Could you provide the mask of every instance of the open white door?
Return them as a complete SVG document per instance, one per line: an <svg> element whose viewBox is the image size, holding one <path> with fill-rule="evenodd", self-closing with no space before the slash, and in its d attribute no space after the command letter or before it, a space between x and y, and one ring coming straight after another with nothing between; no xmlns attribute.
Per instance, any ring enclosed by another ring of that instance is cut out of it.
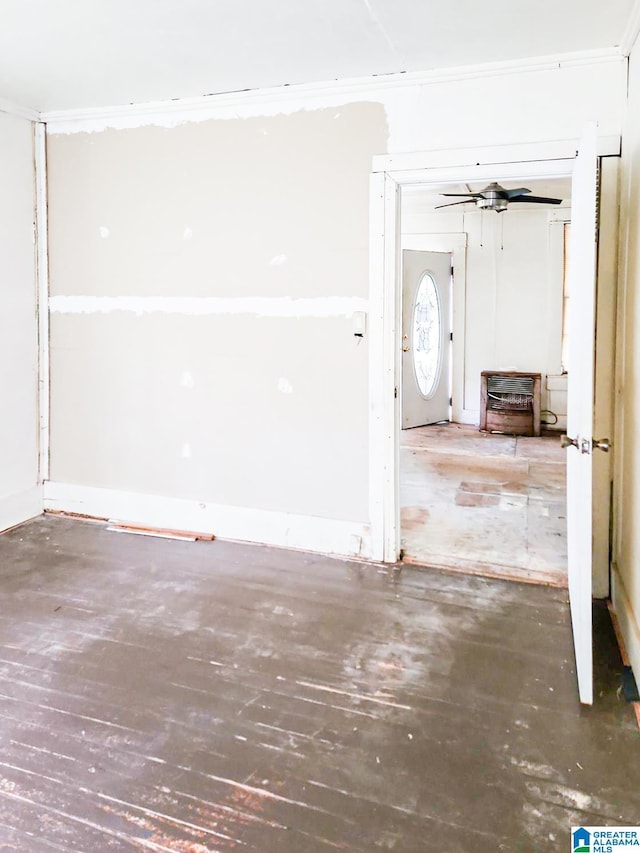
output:
<svg viewBox="0 0 640 853"><path fill-rule="evenodd" d="M592 603L592 461L593 439L596 263L597 259L597 204L598 170L595 124L588 126L581 141L572 179L572 204L569 282L569 302L568 403L567 436L563 437L563 445L567 447L567 520L569 593L580 702L591 705L593 698Z"/></svg>
<svg viewBox="0 0 640 853"><path fill-rule="evenodd" d="M402 428L410 428L450 420L451 370L451 279L452 262L450 253L406 250L402 252L403 260L402 311Z"/></svg>

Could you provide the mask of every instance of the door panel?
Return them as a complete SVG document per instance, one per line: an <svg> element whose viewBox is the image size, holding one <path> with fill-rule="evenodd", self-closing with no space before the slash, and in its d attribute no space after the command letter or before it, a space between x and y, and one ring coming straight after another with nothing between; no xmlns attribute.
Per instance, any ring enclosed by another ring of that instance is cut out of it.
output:
<svg viewBox="0 0 640 853"><path fill-rule="evenodd" d="M450 341L451 321L451 257L449 253L404 250L403 256L402 327L403 332L402 377L402 427L410 428L450 419L450 408L451 345Z"/></svg>
<svg viewBox="0 0 640 853"><path fill-rule="evenodd" d="M581 141L572 179L572 208L569 279L569 341L567 434L572 443L567 448L567 528L569 593L580 702L591 705L593 699L592 604L592 471L594 379L595 288L597 248L597 188L598 182L596 124L588 126Z"/></svg>

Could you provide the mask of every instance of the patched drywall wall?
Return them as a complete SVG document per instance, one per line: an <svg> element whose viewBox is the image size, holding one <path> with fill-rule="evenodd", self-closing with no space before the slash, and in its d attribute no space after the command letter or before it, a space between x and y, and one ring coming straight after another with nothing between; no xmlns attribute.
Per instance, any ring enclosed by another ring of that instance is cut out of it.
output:
<svg viewBox="0 0 640 853"><path fill-rule="evenodd" d="M368 173L372 154L386 147L385 111L377 104L357 104L345 109L300 112L292 116L183 124L170 130L148 126L124 133L113 131L89 135L49 137L51 294L183 296L366 296L368 284L363 264L368 244Z"/></svg>
<svg viewBox="0 0 640 853"><path fill-rule="evenodd" d="M52 480L266 510L348 519L366 518L367 455L367 421L366 348L355 343L349 318L263 318L247 316L121 315L52 315L52 386L56 392L52 409Z"/></svg>
<svg viewBox="0 0 640 853"><path fill-rule="evenodd" d="M41 512L42 506L41 490L38 484L38 410L37 399L38 339L36 297L34 226L35 214L33 132L31 122L0 112L0 304L0 394L2 416L0 420L0 531Z"/></svg>
<svg viewBox="0 0 640 853"><path fill-rule="evenodd" d="M368 307L368 185L371 157L387 146L385 110L378 104L355 104L338 110L304 111L293 115L187 124L171 129L153 127L48 138L52 383L51 474L52 481L312 516L361 521L368 518L368 367L366 342L353 336L352 313Z"/></svg>

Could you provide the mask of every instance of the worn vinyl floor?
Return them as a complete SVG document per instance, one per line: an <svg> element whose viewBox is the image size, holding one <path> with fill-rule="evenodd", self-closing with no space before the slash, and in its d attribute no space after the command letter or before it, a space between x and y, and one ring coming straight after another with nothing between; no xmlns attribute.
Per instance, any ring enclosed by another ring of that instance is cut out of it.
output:
<svg viewBox="0 0 640 853"><path fill-rule="evenodd" d="M565 586L567 581L565 452L560 446L559 435L539 437L520 437L482 433L475 427L456 424L445 424L405 430L401 433L401 515L402 544L405 560L448 569Z"/></svg>
<svg viewBox="0 0 640 853"><path fill-rule="evenodd" d="M398 571L269 548L219 542L180 542L113 533L98 524L43 516L0 537L0 851L157 851L290 853L460 851L566 851L571 825L640 823L640 738L631 707L618 697L620 664L605 607L596 610L596 705L581 709L577 700L565 590L405 567Z"/></svg>

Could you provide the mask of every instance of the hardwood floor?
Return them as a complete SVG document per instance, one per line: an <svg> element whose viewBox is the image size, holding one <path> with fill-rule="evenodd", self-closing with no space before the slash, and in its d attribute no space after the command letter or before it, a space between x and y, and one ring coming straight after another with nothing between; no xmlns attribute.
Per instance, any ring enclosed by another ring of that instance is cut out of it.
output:
<svg viewBox="0 0 640 853"><path fill-rule="evenodd" d="M486 575L563 586L567 584L565 451L561 449L557 435L534 438L480 433L477 428L456 424L446 424L404 430L401 435L401 525L404 559L409 562Z"/></svg>
<svg viewBox="0 0 640 853"><path fill-rule="evenodd" d="M617 696L621 666L605 607L596 607L596 705L588 710L578 704L565 590L439 572L377 567L277 549L220 542L180 542L112 533L99 524L43 516L0 537L0 851L244 851L306 853L333 851L565 851L571 824L634 824L640 817L640 739L631 707Z"/></svg>

